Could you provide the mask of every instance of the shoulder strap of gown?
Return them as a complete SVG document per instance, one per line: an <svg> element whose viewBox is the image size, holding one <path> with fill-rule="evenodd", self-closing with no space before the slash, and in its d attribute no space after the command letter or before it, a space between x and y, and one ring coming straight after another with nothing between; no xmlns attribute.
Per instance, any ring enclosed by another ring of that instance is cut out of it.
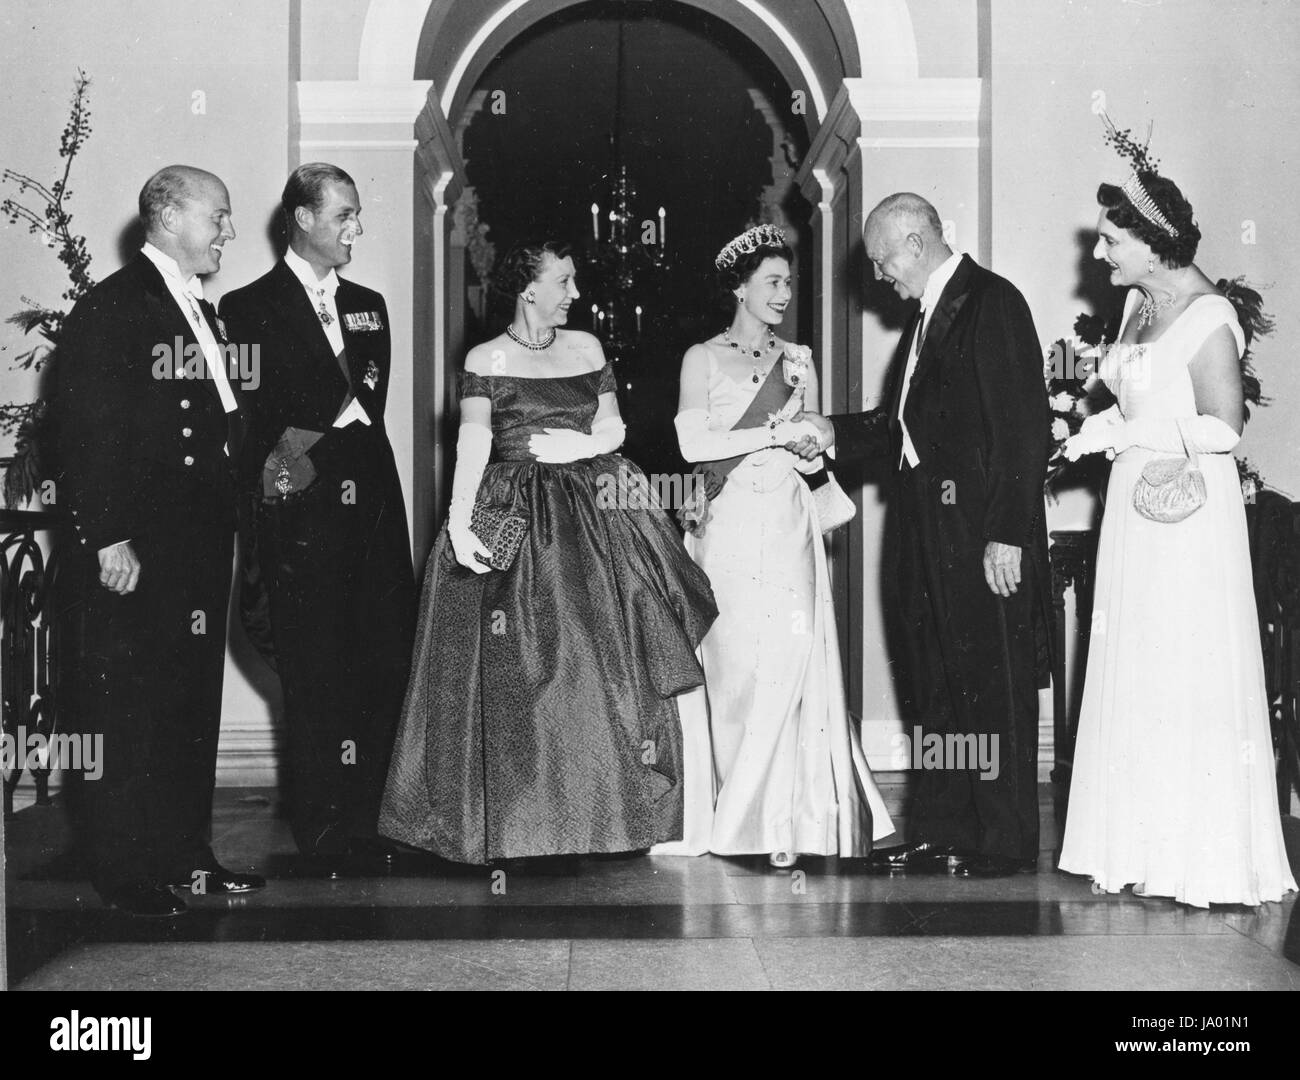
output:
<svg viewBox="0 0 1300 1080"><path fill-rule="evenodd" d="M491 398L491 383L488 378L467 370L463 370L458 373L458 397L462 399L468 397L486 397Z"/></svg>
<svg viewBox="0 0 1300 1080"><path fill-rule="evenodd" d="M1236 310L1228 299L1220 294L1208 294L1196 298L1184 313L1181 324L1175 328L1181 336L1180 350L1189 362L1208 337L1221 326L1228 326L1237 344L1238 356L1245 350L1245 339L1238 320Z"/></svg>
<svg viewBox="0 0 1300 1080"><path fill-rule="evenodd" d="M1116 337L1117 342L1122 339L1127 323L1133 312L1140 303L1141 291L1136 288L1131 288L1126 295L1122 319Z"/></svg>
<svg viewBox="0 0 1300 1080"><path fill-rule="evenodd" d="M598 386L598 394L615 393L617 389L616 379L611 362L607 361L601 371Z"/></svg>

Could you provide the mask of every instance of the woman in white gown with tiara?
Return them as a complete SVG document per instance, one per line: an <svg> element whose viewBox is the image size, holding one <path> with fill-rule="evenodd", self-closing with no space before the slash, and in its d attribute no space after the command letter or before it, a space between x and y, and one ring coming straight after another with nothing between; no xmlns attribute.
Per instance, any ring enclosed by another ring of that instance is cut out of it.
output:
<svg viewBox="0 0 1300 1080"><path fill-rule="evenodd" d="M820 470L822 462L805 463L783 446L813 428L807 422L791 423L804 395L817 400L817 378L808 350L788 345L775 335L790 299L790 251L779 228L768 225L749 230L726 246L716 260L725 288L737 298L729 329L689 350L683 360L679 408L675 423L684 458L700 463L713 497L686 507L686 549L709 577L720 614L701 645L708 713L684 705L685 828L683 841L652 848L652 854L768 854L775 867L791 867L799 854L861 856L894 830L847 712L824 543L814 500L802 473Z"/></svg>
<svg viewBox="0 0 1300 1080"><path fill-rule="evenodd" d="M1112 267L1111 283L1130 288L1118 343L1107 351L1097 373L1117 399L1117 405L1090 419L1064 447L1068 458L1095 452L1114 454L1097 554L1094 614L1060 869L1092 877L1098 888L1114 893L1131 884L1136 895L1166 897L1191 905L1277 901L1296 887L1284 847L1273 776L1273 753L1243 500L1233 455L1245 419L1239 358L1246 345L1234 306L1192 262L1200 236L1190 206L1173 183L1159 175L1120 133L1120 150L1134 159L1135 173L1124 186L1101 185L1096 256ZM1134 506L1134 489L1152 459L1184 456L1184 445L1205 477L1206 502L1180 522L1151 520Z"/></svg>

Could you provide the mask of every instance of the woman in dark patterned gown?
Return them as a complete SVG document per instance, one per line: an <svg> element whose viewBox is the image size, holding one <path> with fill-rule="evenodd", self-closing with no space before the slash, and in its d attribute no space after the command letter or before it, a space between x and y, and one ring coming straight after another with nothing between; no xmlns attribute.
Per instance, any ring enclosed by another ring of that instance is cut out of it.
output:
<svg viewBox="0 0 1300 1080"><path fill-rule="evenodd" d="M461 420L449 517L428 561L410 682L381 812L382 833L457 862L481 864L506 858L638 850L682 835L681 731L676 696L704 682L695 650L717 614L707 577L689 558L666 514L637 497L643 474L615 451L624 439L612 371L595 336L561 328L578 293L567 246L550 242L516 248L503 263L499 284L517 298L514 318L505 333L470 351L461 383ZM494 508L510 508L529 522L514 563L502 571L485 565L489 552L469 526L476 498Z"/></svg>

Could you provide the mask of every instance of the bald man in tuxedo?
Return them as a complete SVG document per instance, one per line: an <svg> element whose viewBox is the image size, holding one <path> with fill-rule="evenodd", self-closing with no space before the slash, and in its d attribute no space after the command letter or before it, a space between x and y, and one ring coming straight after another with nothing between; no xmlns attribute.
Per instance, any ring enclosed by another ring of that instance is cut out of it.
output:
<svg viewBox="0 0 1300 1080"><path fill-rule="evenodd" d="M947 746L982 738L995 756L990 769L957 768L955 760L922 770L909 816L909 843L873 852L869 865L878 872L1001 876L1036 867L1039 835L1037 772L1038 687L1046 684L1049 586L1043 490L1049 447L1049 415L1039 342L1028 306L1014 285L948 248L935 207L916 194L899 192L876 205L865 223L864 240L876 279L888 282L903 299L920 301L900 341L896 369L902 372L887 408L826 418L805 413L820 429L820 441L807 437L795 449L808 458L828 449L839 462L882 457L891 466L897 533L885 554L886 578L898 587L897 648L909 737L939 734Z"/></svg>
<svg viewBox="0 0 1300 1080"><path fill-rule="evenodd" d="M66 709L68 724L103 742L103 774L80 783L82 833L95 887L107 904L138 916L176 916L187 908L178 894L242 893L265 885L261 877L221 867L209 844L224 666L226 621L235 523L234 453L239 435L239 386L229 378L223 328L203 294L201 277L219 270L224 244L235 237L228 191L218 176L179 164L158 171L141 189L138 207L147 238L140 253L78 301L63 326L56 361L58 389L54 404L59 504L71 511L76 541L60 581L71 612Z"/></svg>

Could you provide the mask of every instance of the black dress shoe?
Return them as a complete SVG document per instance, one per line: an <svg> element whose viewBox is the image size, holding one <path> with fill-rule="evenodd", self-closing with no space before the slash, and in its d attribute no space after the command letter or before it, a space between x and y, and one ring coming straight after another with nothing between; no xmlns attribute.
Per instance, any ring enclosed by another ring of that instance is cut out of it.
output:
<svg viewBox="0 0 1300 1080"><path fill-rule="evenodd" d="M1037 861L1033 859L1022 859L994 854L980 854L963 859L954 871L956 876L987 878L1013 876L1022 872L1036 871Z"/></svg>
<svg viewBox="0 0 1300 1080"><path fill-rule="evenodd" d="M173 894L167 886L156 884L129 884L102 891L101 895L106 905L132 916L162 918L173 917L184 913L188 910L185 902Z"/></svg>
<svg viewBox="0 0 1300 1080"><path fill-rule="evenodd" d="M257 874L237 872L222 867L216 860L195 869L187 880L172 883L173 887L185 890L194 895L240 894L264 888L266 884L265 878Z"/></svg>
<svg viewBox="0 0 1300 1080"><path fill-rule="evenodd" d="M866 867L867 873L884 874L907 873L918 874L945 874L960 858L950 846L923 841L874 851L867 858Z"/></svg>

